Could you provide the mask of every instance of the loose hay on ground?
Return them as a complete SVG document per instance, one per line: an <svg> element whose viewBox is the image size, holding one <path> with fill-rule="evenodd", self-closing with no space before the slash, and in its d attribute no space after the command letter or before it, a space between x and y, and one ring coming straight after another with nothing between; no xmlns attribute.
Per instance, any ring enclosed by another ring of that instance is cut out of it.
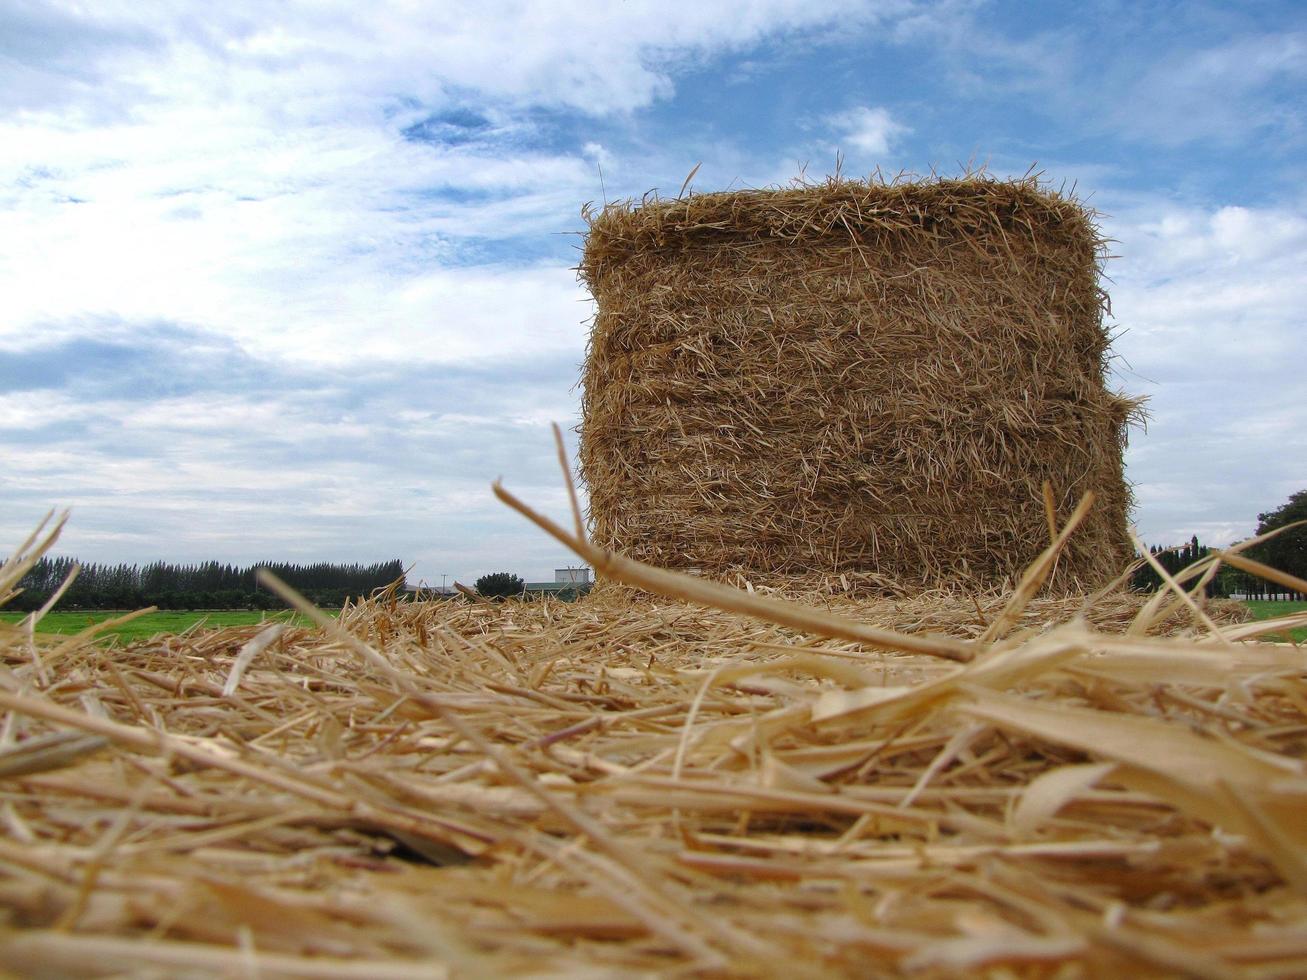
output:
<svg viewBox="0 0 1307 980"><path fill-rule="evenodd" d="M1019 610L1009 636L991 641L1004 598L828 599L826 613L906 634L946 636L975 652L967 664L870 648L671 598L632 599L614 590L575 604L370 601L345 609L336 628L288 628L248 660L231 695L222 693L256 628L230 629L109 649L7 629L0 636L0 907L0 966L25 974L368 977L646 974L1006 976L1299 976L1307 972L1307 775L1307 686L1301 649L1228 641L1175 618L1147 635L1126 633L1143 600L1112 595L1079 620L1077 600L1036 600ZM1211 611L1226 634L1253 628Z"/></svg>

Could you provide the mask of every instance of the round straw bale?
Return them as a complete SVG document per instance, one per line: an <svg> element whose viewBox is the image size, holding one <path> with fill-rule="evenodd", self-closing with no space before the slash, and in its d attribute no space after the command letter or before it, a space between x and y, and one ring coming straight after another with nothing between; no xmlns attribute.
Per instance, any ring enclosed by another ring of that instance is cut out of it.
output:
<svg viewBox="0 0 1307 980"><path fill-rule="evenodd" d="M580 456L596 543L663 566L786 577L865 572L907 586L995 587L1013 581L1050 540L1042 485L1048 480L1061 518L1091 489L1098 501L1059 564L1053 583L1063 589L1093 585L1120 571L1132 553L1125 528L1131 497L1121 469L1126 426L1139 404L1106 389L1108 343L1098 271L1105 251L1090 211L1032 179L1002 181L983 176L888 183L836 180L784 190L753 190L611 204L591 216L580 274L598 303L585 365Z"/></svg>

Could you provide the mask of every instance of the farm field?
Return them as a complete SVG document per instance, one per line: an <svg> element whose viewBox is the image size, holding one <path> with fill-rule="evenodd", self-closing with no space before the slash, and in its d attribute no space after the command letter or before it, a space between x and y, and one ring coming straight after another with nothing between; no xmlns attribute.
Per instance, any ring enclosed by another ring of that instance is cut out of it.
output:
<svg viewBox="0 0 1307 980"><path fill-rule="evenodd" d="M110 627L99 638L102 643L112 638L124 643L150 638L160 634L178 634L194 628L206 629L245 626L267 621L309 625L304 618L288 611L232 610L167 610L151 613L119 626ZM77 633L96 623L124 615L123 610L65 611L56 610L47 614L38 626L38 632L64 634ZM1271 619L1307 610L1307 602L1262 601L1252 600L1245 603L1256 620ZM18 623L26 614L0 610L0 623ZM1289 638L1296 642L1307 642L1307 627L1291 630ZM1266 638L1273 640L1286 638L1274 634ZM332 616L337 610L326 610Z"/></svg>
<svg viewBox="0 0 1307 980"><path fill-rule="evenodd" d="M287 611L245 610L160 610L107 629L98 637L100 642L116 641L126 643L149 638L162 634L179 634L195 628L203 629L247 626L266 621L309 625L303 617ZM124 610L53 611L45 615L36 629L42 633L71 634L80 632L95 624L126 615ZM25 617L25 613L0 611L0 623L18 623ZM327 610L333 616L337 610Z"/></svg>
<svg viewBox="0 0 1307 980"><path fill-rule="evenodd" d="M1307 602L1251 600L1245 602L1255 620L1262 620L1276 618L1307 610ZM1270 635L1265 639L1276 640L1291 639L1295 642L1307 642L1307 628L1299 628L1290 631L1289 636L1285 638L1281 635Z"/></svg>

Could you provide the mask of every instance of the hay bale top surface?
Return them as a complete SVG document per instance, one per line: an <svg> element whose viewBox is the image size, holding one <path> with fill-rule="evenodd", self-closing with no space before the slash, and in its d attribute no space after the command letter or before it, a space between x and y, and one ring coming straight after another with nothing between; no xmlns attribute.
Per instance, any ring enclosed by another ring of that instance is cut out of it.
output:
<svg viewBox="0 0 1307 980"><path fill-rule="evenodd" d="M756 189L699 194L668 200L658 198L610 203L589 216L589 240L580 272L591 283L598 265L628 252L667 245L716 242L729 239L804 243L861 238L890 230L896 234L914 230L924 235L988 232L1002 228L1055 230L1058 236L1098 250L1103 242L1094 223L1094 213L1074 199L1044 187L1034 178L1009 182L974 176L965 178L885 183L840 180L786 189Z"/></svg>

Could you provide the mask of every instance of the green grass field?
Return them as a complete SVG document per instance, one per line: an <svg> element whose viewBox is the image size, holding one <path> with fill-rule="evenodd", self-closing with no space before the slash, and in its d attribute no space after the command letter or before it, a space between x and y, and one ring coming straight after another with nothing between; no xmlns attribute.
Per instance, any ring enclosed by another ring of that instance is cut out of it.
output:
<svg viewBox="0 0 1307 980"><path fill-rule="evenodd" d="M111 627L97 637L100 642L128 643L162 634L178 634L194 628L204 629L257 624L264 621L309 625L304 618L288 611L217 610L213 611L162 611L151 613L119 626ZM38 632L65 634L77 633L91 625L123 615L124 611L96 611L74 612L57 610L47 614L38 627ZM1307 602L1254 601L1246 603L1256 620L1265 620L1307 610ZM18 623L25 614L0 610L0 623ZM1290 637L1296 642L1307 642L1307 627L1290 631ZM1265 639L1282 640L1288 639L1278 634L1270 634ZM326 610L332 616L337 610Z"/></svg>
<svg viewBox="0 0 1307 980"><path fill-rule="evenodd" d="M1255 620L1263 620L1277 618L1287 615L1307 610L1307 602L1271 601L1250 600L1245 603L1252 613ZM1288 639L1301 643L1307 641L1307 628L1298 628L1291 631L1289 637L1285 637L1279 634L1269 634L1264 639L1282 641Z"/></svg>
<svg viewBox="0 0 1307 980"><path fill-rule="evenodd" d="M264 621L307 625L307 620L297 614L286 611L210 610L206 611L160 611L147 614L122 625L111 627L97 637L100 642L128 643L162 634L178 634L194 628L204 629L257 624ZM74 634L95 624L124 615L125 611L107 611L101 610L77 612L56 610L47 614L38 625L38 633ZM17 623L25 617L23 613L0 611L0 622ZM335 610L328 610L329 614L335 614Z"/></svg>

